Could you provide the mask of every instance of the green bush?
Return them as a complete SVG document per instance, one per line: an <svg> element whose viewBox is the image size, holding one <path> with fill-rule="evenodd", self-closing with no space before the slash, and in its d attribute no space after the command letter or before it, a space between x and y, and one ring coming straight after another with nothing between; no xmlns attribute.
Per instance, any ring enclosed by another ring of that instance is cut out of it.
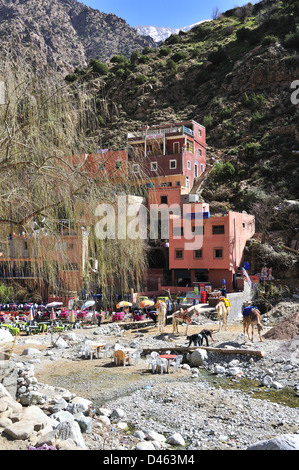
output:
<svg viewBox="0 0 299 470"><path fill-rule="evenodd" d="M163 57L164 57L170 54L172 49L169 47L162 47L159 51L159 55Z"/></svg>
<svg viewBox="0 0 299 470"><path fill-rule="evenodd" d="M206 115L208 116L204 116L202 123L204 127L208 128L212 128L214 123L214 119L212 115Z"/></svg>
<svg viewBox="0 0 299 470"><path fill-rule="evenodd" d="M220 117L223 119L229 118L232 114L232 108L225 106L220 110Z"/></svg>
<svg viewBox="0 0 299 470"><path fill-rule="evenodd" d="M141 85L147 82L145 81L148 81L148 77L147 76L143 74L140 74L136 76L136 81L138 85Z"/></svg>
<svg viewBox="0 0 299 470"><path fill-rule="evenodd" d="M279 41L278 37L274 35L269 35L265 36L262 40L262 45L269 45L275 43Z"/></svg>
<svg viewBox="0 0 299 470"><path fill-rule="evenodd" d="M136 63L140 57L140 53L139 50L136 50L132 52L130 59L131 63Z"/></svg>
<svg viewBox="0 0 299 470"><path fill-rule="evenodd" d="M299 27L297 24L296 30L295 32L291 32L285 36L284 43L285 46L289 48L299 49Z"/></svg>
<svg viewBox="0 0 299 470"><path fill-rule="evenodd" d="M72 74L68 74L65 78L66 81L70 83L73 83L74 82L79 78L77 74L73 73Z"/></svg>
<svg viewBox="0 0 299 470"><path fill-rule="evenodd" d="M182 60L186 60L188 57L188 55L186 53L182 52L178 52L174 54L171 57L172 60L177 63L178 62Z"/></svg>
<svg viewBox="0 0 299 470"><path fill-rule="evenodd" d="M177 44L181 42L181 38L180 36L176 34L172 34L165 42L168 44Z"/></svg>
<svg viewBox="0 0 299 470"><path fill-rule="evenodd" d="M92 60L91 63L91 67L92 65L93 72L98 73L101 75L107 75L109 70L107 65L106 64L101 62L97 60Z"/></svg>
<svg viewBox="0 0 299 470"><path fill-rule="evenodd" d="M173 59L169 59L166 64L167 69L171 70L172 72L176 72L177 68L176 64Z"/></svg>
<svg viewBox="0 0 299 470"><path fill-rule="evenodd" d="M214 177L218 180L224 181L232 178L235 174L235 167L229 162L218 162L213 168L212 172Z"/></svg>

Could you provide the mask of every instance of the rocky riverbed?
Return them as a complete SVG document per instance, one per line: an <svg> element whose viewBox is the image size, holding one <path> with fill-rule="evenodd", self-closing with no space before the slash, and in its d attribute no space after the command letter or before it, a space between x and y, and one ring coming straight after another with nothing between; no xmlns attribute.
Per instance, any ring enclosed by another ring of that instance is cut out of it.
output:
<svg viewBox="0 0 299 470"><path fill-rule="evenodd" d="M214 333L215 342L209 345L220 348L264 351L264 357L245 354L221 354L204 350L185 356L182 366L177 373L163 374L152 374L144 356L136 364L124 367L115 365L112 358L85 359L81 352L84 341L88 339L99 342L123 345L138 349L173 348L187 345L184 327L180 327L180 335L173 336L170 324L166 326L164 334L160 334L154 326L137 331L133 330L124 331L116 325L80 329L60 336L54 348L50 333L42 336L20 338L14 350L13 360L31 366L34 379L30 391L24 382L19 398L24 407L36 406L31 395L42 397L37 404L47 416L57 420L53 412L74 411L74 396L88 400L88 407L79 420L85 448L95 450L183 449L194 450L237 450L246 449L258 442L278 437L282 440L287 436L288 446L297 446L299 437L298 416L299 375L298 336L281 339L266 339L267 333L274 330L270 326L264 328L264 341L260 342L256 332L254 344L242 335L241 323L237 321L228 325L228 330ZM42 440L37 432L25 440L7 440L5 429L1 428L0 449L42 445ZM217 323L202 317L189 329L189 333L199 332L203 328L219 329ZM298 322L290 314L287 328L290 322ZM70 419L69 415L62 416L58 419ZM90 421L87 427L87 417Z"/></svg>

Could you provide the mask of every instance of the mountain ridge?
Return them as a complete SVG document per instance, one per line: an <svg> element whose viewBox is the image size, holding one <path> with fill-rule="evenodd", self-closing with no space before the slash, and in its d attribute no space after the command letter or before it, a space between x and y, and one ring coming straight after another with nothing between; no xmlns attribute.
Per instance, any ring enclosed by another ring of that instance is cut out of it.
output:
<svg viewBox="0 0 299 470"><path fill-rule="evenodd" d="M123 54L129 57L134 50L142 50L145 46L155 47L154 41L149 37L142 37L122 19L113 14L106 14L85 5L75 0L28 0L24 2L20 0L0 0L0 31L1 43L0 50L3 56L9 52L14 55L30 51L27 55L27 60L31 59L36 69L49 66L64 74L78 66L86 66L91 58L104 61L116 54Z"/></svg>

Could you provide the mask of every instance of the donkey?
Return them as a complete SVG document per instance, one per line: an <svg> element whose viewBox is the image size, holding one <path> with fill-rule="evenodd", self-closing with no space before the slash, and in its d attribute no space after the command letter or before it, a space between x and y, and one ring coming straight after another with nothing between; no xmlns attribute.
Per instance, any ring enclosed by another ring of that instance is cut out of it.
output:
<svg viewBox="0 0 299 470"><path fill-rule="evenodd" d="M263 327L261 324L261 315L259 311L256 307L252 307L248 308L245 308L242 313L243 315L243 333L245 336L245 331L250 341L249 332L249 328L251 324L252 333L252 337L251 341L253 342L254 330L254 325L256 325L258 330L259 337L261 342L263 342L263 340L261 334Z"/></svg>
<svg viewBox="0 0 299 470"><path fill-rule="evenodd" d="M183 308L180 308L180 311L175 312L173 315L173 319L172 323L173 327L173 333L179 333L178 328L179 321L180 322L186 322L186 330L185 334L187 337L189 323L190 324L191 324L192 318L195 314L197 315L199 314L195 308L197 306L194 306L184 311Z"/></svg>

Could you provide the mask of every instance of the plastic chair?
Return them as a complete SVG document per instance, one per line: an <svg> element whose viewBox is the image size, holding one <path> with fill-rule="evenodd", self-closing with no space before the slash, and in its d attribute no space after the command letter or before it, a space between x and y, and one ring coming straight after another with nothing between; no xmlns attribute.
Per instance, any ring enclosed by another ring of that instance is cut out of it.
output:
<svg viewBox="0 0 299 470"><path fill-rule="evenodd" d="M131 365L133 361L134 365L136 365L137 364L139 359L141 356L141 354L142 350L138 350L134 351L135 352L129 354L130 359L130 363Z"/></svg>
<svg viewBox="0 0 299 470"><path fill-rule="evenodd" d="M179 366L183 358L183 356L182 355L178 355L175 359L169 361L169 370L172 365L174 368L174 373L175 371L176 373L179 368Z"/></svg>
<svg viewBox="0 0 299 470"><path fill-rule="evenodd" d="M160 370L161 374L163 374L164 368L167 372L168 368L168 363L167 359L163 358L161 358L158 356L156 360L156 367L161 369Z"/></svg>
<svg viewBox="0 0 299 470"><path fill-rule="evenodd" d="M109 353L111 358L112 353L111 355L112 349L112 345L108 343L104 346L106 347L101 351L103 354L103 358L107 358L109 355Z"/></svg>
<svg viewBox="0 0 299 470"><path fill-rule="evenodd" d="M96 345L93 345L91 341L86 341L84 347L84 351L85 357L86 359L89 355L90 357L91 361L92 360L94 355L98 358L98 349Z"/></svg>
<svg viewBox="0 0 299 470"><path fill-rule="evenodd" d="M114 354L116 361L115 361L117 365L121 364L122 362L123 366L124 366L129 363L130 357L122 350L116 350Z"/></svg>

